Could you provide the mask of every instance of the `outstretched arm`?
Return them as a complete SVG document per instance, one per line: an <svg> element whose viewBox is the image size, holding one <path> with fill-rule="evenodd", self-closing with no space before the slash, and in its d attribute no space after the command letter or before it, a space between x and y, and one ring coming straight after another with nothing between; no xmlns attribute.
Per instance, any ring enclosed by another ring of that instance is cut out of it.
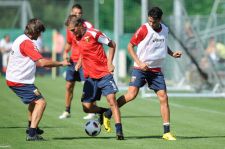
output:
<svg viewBox="0 0 225 149"><path fill-rule="evenodd" d="M37 65L41 67L51 67L66 66L71 64L66 60L60 62L58 61L54 61L43 58L42 58L37 61L36 62Z"/></svg>

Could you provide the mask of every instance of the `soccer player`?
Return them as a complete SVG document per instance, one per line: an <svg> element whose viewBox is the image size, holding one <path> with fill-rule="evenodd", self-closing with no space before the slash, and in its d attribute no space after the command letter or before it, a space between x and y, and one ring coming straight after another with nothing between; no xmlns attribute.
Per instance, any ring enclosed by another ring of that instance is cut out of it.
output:
<svg viewBox="0 0 225 149"><path fill-rule="evenodd" d="M163 74L161 71L161 66L163 61L168 53L171 57L177 58L181 57L181 51L172 52L167 45L168 28L163 24L161 22L162 17L163 13L159 7L154 7L148 11L148 22L142 25L136 32L131 39L128 45L128 51L133 59L134 61L134 65L131 76L131 79L127 93L118 98L117 102L119 107L120 107L131 101L135 99L138 93L140 88L144 86L147 82L149 88L153 90L156 94L160 102L160 109L163 121L164 133L162 138L166 140L177 140L170 132L170 113L167 93L166 86ZM112 114L110 109L104 113L105 117L110 119ZM135 54L134 47L137 46L137 51Z"/></svg>
<svg viewBox="0 0 225 149"><path fill-rule="evenodd" d="M65 110L59 117L59 119L63 119L68 118L72 115L70 115L71 109L71 102L73 98L73 91L75 86L75 82L79 82L84 81L83 70L81 66L82 65L77 65L77 63L79 59L80 53L78 48L76 45L76 39L71 31L67 29L66 32L66 39L67 41L64 50L64 52L63 57L65 61L66 59L72 62L72 65L71 65L67 67L66 76L66 85L65 104ZM71 13L69 14L73 15L73 16L69 16L66 22L66 26L68 27L69 21L72 21L74 17L82 18L82 9L81 5L77 4L76 4L72 6ZM91 119L95 117L95 114L93 113L89 113L88 115L83 118L86 119ZM84 23L85 27L90 28L94 27L93 26L92 24L86 21ZM70 58L69 56L69 52L72 51L71 54Z"/></svg>
<svg viewBox="0 0 225 149"><path fill-rule="evenodd" d="M27 24L23 35L20 35L13 43L9 58L6 74L6 80L7 84L16 95L21 98L21 99L24 104L28 104L28 128L29 130L25 132L28 133L26 140L29 141L40 141L45 140L39 135L45 132L37 127L41 119L46 106L46 102L44 98L38 89L34 84L35 79L36 65L43 67L51 67L66 66L70 64L66 61L59 62L46 59L41 55L32 40L36 40L41 34L41 33L45 31L45 27L43 23L38 19L34 18L34 19L29 20L28 24Z"/></svg>
<svg viewBox="0 0 225 149"><path fill-rule="evenodd" d="M83 89L83 95L81 100L82 102L84 112L89 113L96 113L100 114L100 123L102 124L104 120L102 117L103 113L107 110L107 108L99 107L93 103L97 100L100 100L102 93L106 98L112 111L115 122L116 131L116 135L118 140L123 140L124 138L122 130L121 118L119 109L115 98L115 94L118 90L113 78L112 72L114 71L114 67L112 63L114 57L115 49L116 45L114 41L110 40L106 35L99 31L93 28L89 29L83 26L84 21L78 17L77 19L73 21L73 25L70 25L68 29L72 31L76 37L78 43L77 43L80 49L82 61L82 66L84 71L85 81ZM109 52L108 59L104 51L103 44L109 46Z"/></svg>

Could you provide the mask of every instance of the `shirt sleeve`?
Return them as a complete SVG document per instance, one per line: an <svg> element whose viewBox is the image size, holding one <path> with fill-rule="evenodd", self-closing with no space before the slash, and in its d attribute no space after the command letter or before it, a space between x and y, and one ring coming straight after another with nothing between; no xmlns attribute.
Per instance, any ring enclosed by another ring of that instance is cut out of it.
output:
<svg viewBox="0 0 225 149"><path fill-rule="evenodd" d="M131 44L134 45L138 45L146 36L148 32L147 27L144 25L142 25L135 33L132 37L130 41Z"/></svg>
<svg viewBox="0 0 225 149"><path fill-rule="evenodd" d="M20 51L23 56L27 56L29 57L34 61L36 61L44 57L40 54L35 45L32 41L28 40L23 41L20 45Z"/></svg>
<svg viewBox="0 0 225 149"><path fill-rule="evenodd" d="M69 44L72 44L72 37L73 39L72 35L73 33L69 30L67 28L66 33L66 39Z"/></svg>
<svg viewBox="0 0 225 149"><path fill-rule="evenodd" d="M94 25L87 21L85 21L83 25L84 27L89 28L94 28Z"/></svg>
<svg viewBox="0 0 225 149"><path fill-rule="evenodd" d="M103 44L108 45L111 40L110 38L109 38L104 34L100 32L98 32L96 36L96 38L98 42Z"/></svg>

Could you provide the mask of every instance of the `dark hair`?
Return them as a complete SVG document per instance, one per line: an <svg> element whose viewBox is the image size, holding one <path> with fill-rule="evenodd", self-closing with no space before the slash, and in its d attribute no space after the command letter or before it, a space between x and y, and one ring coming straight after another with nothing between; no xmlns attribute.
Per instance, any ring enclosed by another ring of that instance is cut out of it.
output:
<svg viewBox="0 0 225 149"><path fill-rule="evenodd" d="M148 17L151 17L155 19L161 19L161 18L163 14L162 10L158 7L154 7L150 9L148 13Z"/></svg>
<svg viewBox="0 0 225 149"><path fill-rule="evenodd" d="M79 4L74 4L72 7L72 9L77 8L81 10L82 10L82 6Z"/></svg>
<svg viewBox="0 0 225 149"><path fill-rule="evenodd" d="M66 26L69 26L69 24L73 24L73 26L78 26L83 25L84 21L83 19L78 17L75 15L69 15L65 23Z"/></svg>
<svg viewBox="0 0 225 149"><path fill-rule="evenodd" d="M24 34L33 36L33 35L37 34L41 34L40 33L45 31L45 27L43 23L38 19L36 18L32 18L34 19L30 19L27 24L24 31Z"/></svg>

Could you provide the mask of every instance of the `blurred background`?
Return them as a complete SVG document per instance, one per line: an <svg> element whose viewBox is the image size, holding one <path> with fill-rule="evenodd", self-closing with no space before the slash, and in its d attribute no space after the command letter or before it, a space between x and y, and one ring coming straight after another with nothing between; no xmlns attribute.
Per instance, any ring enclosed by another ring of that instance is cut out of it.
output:
<svg viewBox="0 0 225 149"><path fill-rule="evenodd" d="M60 61L62 58L63 46L65 43L65 29L64 22L70 11L72 5L78 3L83 7L83 17L94 25L98 29L102 31L117 43L118 47L115 59L116 70L115 75L116 80L121 89L128 84L133 62L127 51L127 46L131 37L141 24L145 23L147 20L148 9L154 6L160 6L164 13L163 18L163 22L170 28L169 45L172 50L181 50L184 56L180 59L174 59L168 56L165 62L163 69L168 86L168 90L172 90L171 96L201 96L224 97L225 81L225 0L37 0L0 0L0 8L1 12L0 23L0 35L1 41L0 46L1 50L0 63L1 76L4 76L7 63L7 54L10 50L10 44L18 35L22 34L27 21L31 18L36 17L41 19L47 28L40 40L36 41L39 48L43 55L50 58L54 57ZM41 76L52 75L53 79L56 77L62 77L65 68L61 68L55 71L38 68L37 72L37 76ZM142 93L143 96L154 96L145 88ZM4 48L4 42L9 43Z"/></svg>

